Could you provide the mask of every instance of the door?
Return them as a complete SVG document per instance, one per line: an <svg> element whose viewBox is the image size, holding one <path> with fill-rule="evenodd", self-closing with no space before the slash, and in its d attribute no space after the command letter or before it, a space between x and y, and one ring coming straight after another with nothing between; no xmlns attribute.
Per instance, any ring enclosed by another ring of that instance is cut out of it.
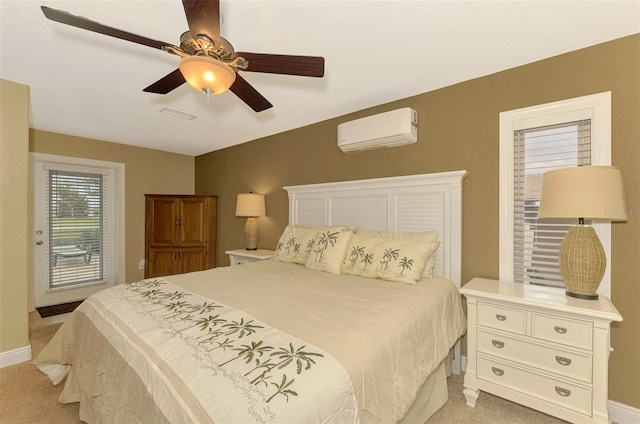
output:
<svg viewBox="0 0 640 424"><path fill-rule="evenodd" d="M147 231L149 239L148 244L152 246L171 246L175 245L177 240L178 210L177 202L175 198L156 197L147 197L146 225L148 226Z"/></svg>
<svg viewBox="0 0 640 424"><path fill-rule="evenodd" d="M178 274L177 251L173 248L149 248L148 253L147 266L145 272L145 278L150 278Z"/></svg>
<svg viewBox="0 0 640 424"><path fill-rule="evenodd" d="M204 246L207 244L208 224L207 214L208 210L206 202L207 198L179 198L180 209L180 214L178 222L180 238L178 243L182 246Z"/></svg>
<svg viewBox="0 0 640 424"><path fill-rule="evenodd" d="M114 285L116 281L116 245L115 241L116 221L115 171L105 168L64 164L35 158L33 169L34 217L33 261L34 265L34 299L36 307L60 304L85 299L95 292Z"/></svg>
<svg viewBox="0 0 640 424"><path fill-rule="evenodd" d="M162 247L158 248L148 248L148 260L145 278L152 278L204 270L207 269L207 250L204 248L167 248Z"/></svg>
<svg viewBox="0 0 640 424"><path fill-rule="evenodd" d="M179 254L179 264L178 273L185 273L197 271L201 271L207 269L207 254L206 249L203 248L197 249L182 249L178 252Z"/></svg>

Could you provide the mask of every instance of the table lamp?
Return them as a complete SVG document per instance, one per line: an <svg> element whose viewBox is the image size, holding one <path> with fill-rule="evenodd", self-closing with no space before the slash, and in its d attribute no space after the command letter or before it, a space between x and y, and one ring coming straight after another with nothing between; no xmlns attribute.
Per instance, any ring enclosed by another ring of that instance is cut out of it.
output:
<svg viewBox="0 0 640 424"><path fill-rule="evenodd" d="M538 219L577 220L579 224L571 226L562 243L559 253L559 267L566 284L566 294L575 298L594 300L598 298L596 292L606 268L606 257L600 240L592 227L584 224L584 220L621 221L627 220L621 170L610 166L578 166L550 171L545 173L543 177Z"/></svg>
<svg viewBox="0 0 640 424"><path fill-rule="evenodd" d="M238 194L236 208L236 217L246 217L248 218L244 228L245 236L246 250L257 250L259 235L258 223L257 222L256 217L265 216L265 199L263 194L246 193L244 194Z"/></svg>

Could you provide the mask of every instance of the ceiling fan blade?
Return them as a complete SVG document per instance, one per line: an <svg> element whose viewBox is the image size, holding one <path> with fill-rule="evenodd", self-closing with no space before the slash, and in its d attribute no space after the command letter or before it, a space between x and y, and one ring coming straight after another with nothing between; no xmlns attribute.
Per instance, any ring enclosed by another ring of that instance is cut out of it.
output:
<svg viewBox="0 0 640 424"><path fill-rule="evenodd" d="M238 52L234 55L242 57L248 61L248 67L245 71L281 74L302 76L315 77L324 77L324 57L306 56L282 55Z"/></svg>
<svg viewBox="0 0 640 424"><path fill-rule="evenodd" d="M273 106L269 101L268 101L243 78L237 73L235 82L231 85L230 90L235 94L256 112L260 112Z"/></svg>
<svg viewBox="0 0 640 424"><path fill-rule="evenodd" d="M149 86L142 90L145 92L148 92L160 94L166 94L185 83L186 81L178 68L172 72Z"/></svg>
<svg viewBox="0 0 640 424"><path fill-rule="evenodd" d="M50 8L45 6L41 6L42 11L48 19L61 23L98 33L159 49L166 47L175 47L168 43L148 38L106 26L94 21L78 16L73 15L67 12Z"/></svg>
<svg viewBox="0 0 640 424"><path fill-rule="evenodd" d="M205 35L214 42L215 47L220 46L220 25L219 0L184 0L182 1L189 27L189 32L194 39L199 35Z"/></svg>

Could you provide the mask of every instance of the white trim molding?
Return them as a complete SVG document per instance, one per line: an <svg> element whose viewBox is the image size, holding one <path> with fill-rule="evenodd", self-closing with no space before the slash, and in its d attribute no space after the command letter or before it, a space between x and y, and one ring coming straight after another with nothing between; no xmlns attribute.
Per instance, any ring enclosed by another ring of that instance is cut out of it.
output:
<svg viewBox="0 0 640 424"><path fill-rule="evenodd" d="M630 406L624 404L609 400L608 403L609 415L612 423L623 424L635 424L640 423L640 409L634 408Z"/></svg>
<svg viewBox="0 0 640 424"><path fill-rule="evenodd" d="M0 368L2 368L31 360L32 356L31 345L29 345L0 353Z"/></svg>

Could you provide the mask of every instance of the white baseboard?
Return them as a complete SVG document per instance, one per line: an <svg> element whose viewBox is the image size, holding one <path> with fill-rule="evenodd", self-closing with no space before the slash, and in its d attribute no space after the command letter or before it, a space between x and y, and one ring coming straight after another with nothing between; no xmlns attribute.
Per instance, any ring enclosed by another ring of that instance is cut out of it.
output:
<svg viewBox="0 0 640 424"><path fill-rule="evenodd" d="M23 347L0 353L0 368L2 368L24 362L31 360L32 356L31 348L30 344Z"/></svg>
<svg viewBox="0 0 640 424"><path fill-rule="evenodd" d="M608 405L609 412L610 418L613 423L622 424L640 424L640 409L635 408L616 402L609 400Z"/></svg>
<svg viewBox="0 0 640 424"><path fill-rule="evenodd" d="M630 406L609 400L608 403L609 419L616 424L640 424L640 409L634 408ZM461 356L461 368L463 372L466 372L467 364L467 356Z"/></svg>

